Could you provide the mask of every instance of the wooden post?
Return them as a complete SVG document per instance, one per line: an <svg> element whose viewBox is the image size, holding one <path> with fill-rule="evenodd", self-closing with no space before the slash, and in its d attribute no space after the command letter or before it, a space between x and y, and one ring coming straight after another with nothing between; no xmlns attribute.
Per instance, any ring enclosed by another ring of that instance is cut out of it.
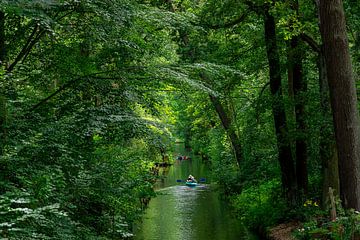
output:
<svg viewBox="0 0 360 240"><path fill-rule="evenodd" d="M330 205L331 209L330 210L330 215L331 221L336 221L336 207L334 194L334 190L330 187L329 186L329 191Z"/></svg>

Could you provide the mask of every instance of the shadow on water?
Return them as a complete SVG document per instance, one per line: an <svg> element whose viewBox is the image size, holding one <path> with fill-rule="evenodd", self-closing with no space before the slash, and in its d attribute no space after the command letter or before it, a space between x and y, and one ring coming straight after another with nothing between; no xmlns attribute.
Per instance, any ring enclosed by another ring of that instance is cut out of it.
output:
<svg viewBox="0 0 360 240"><path fill-rule="evenodd" d="M206 240L210 239L215 240L227 240L252 239L243 226L239 221L231 217L229 210L224 202L220 200L218 193L213 190L206 166L199 160L195 158L192 160L180 161L176 161L174 165L170 167L165 171L166 177L155 185L158 192L158 196L151 200L142 222L135 226L135 240ZM183 182L177 184L176 180L184 180L190 173L197 178L206 178L207 182L194 187L185 186Z"/></svg>

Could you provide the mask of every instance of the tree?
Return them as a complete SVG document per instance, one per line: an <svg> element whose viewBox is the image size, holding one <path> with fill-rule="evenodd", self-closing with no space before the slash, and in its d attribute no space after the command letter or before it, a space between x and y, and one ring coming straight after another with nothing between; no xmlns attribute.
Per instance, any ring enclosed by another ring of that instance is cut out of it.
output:
<svg viewBox="0 0 360 240"><path fill-rule="evenodd" d="M240 165L243 158L242 148L238 134L234 129L234 125L232 120L226 108L219 98L212 93L209 93L209 98L215 110L226 133L231 144L233 151L234 157L238 165ZM178 31L178 37L179 35L178 44L182 47L178 50L181 52L183 62L189 62L194 65L198 61L204 61L200 53L195 57L194 51L200 52L198 48L193 49L195 48L190 45L190 33L180 28ZM215 82L215 79L211 79L207 76L205 72L200 72L200 80L214 90L217 91L217 90L212 82ZM174 13L176 12L175 8L171 0L166 2L167 8ZM211 71L214 69L208 68L207 70ZM192 44L196 46L196 42ZM226 83L222 84L225 85Z"/></svg>
<svg viewBox="0 0 360 240"><path fill-rule="evenodd" d="M0 211L4 213L0 220L0 236L13 239L53 238L62 239L121 238L130 232L131 223L140 217L142 213L140 199L153 195L151 183L154 179L150 170L152 162L160 159L160 150L168 147L170 138L165 125L158 120L163 104L155 89L165 86L162 82L170 82L177 73L163 66L171 62L175 54L171 47L171 40L166 30L152 36L152 31L162 22L160 13L136 2L124 0L110 1L36 1L1 1L0 7L0 41L0 47L2 51L6 42L6 57L5 71L1 70L0 96L6 96L4 109L10 112L5 116L1 102L0 121L9 115L7 123L1 122L0 128L2 153L0 157ZM4 125L7 131L6 149L2 141ZM0 60L5 59L1 50Z"/></svg>
<svg viewBox="0 0 360 240"><path fill-rule="evenodd" d="M227 133L231 143L234 153L234 155L238 165L240 166L242 162L243 157L242 148L240 142L240 140L234 129L234 126L232 126L232 122L222 105L218 98L212 95L209 95L211 101L221 121L222 125Z"/></svg>
<svg viewBox="0 0 360 240"><path fill-rule="evenodd" d="M288 64L289 88L291 88L288 92L292 92L294 100L295 107L294 108L295 112L296 128L295 152L296 174L298 190L306 194L308 189L307 153L306 132L307 128L306 123L305 109L306 103L305 99L306 99L305 95L307 88L307 83L305 77L303 73L303 45L299 35L295 35L290 38ZM294 12L296 17L299 18L299 2L296 0L290 2L291 7Z"/></svg>
<svg viewBox="0 0 360 240"><path fill-rule="evenodd" d="M360 137L360 126L355 84L353 76L351 59L349 49L343 5L342 0L319 0L320 18L320 26L321 34L324 45L324 50L330 94L334 123L335 135L339 158L340 186L340 193L344 207L360 210Z"/></svg>
<svg viewBox="0 0 360 240"><path fill-rule="evenodd" d="M267 6L264 15L265 41L269 67L270 86L273 97L272 109L273 113L277 141L277 145L279 153L278 157L281 169L281 177L284 190L285 190L286 196L290 204L296 204L296 180L295 169L291 151L290 143L287 136L288 133L284 105L282 101L281 74L279 55L277 45L275 20L269 11L269 6Z"/></svg>

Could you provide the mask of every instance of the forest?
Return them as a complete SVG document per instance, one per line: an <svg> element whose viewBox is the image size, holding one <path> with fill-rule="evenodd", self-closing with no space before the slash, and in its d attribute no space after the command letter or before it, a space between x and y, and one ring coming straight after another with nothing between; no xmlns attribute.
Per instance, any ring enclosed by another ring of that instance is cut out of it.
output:
<svg viewBox="0 0 360 240"><path fill-rule="evenodd" d="M156 163L174 160L174 143L182 140L186 148L208 165L213 178L233 213L251 231L265 237L275 225L292 223L292 236L297 239L360 239L360 121L359 117L360 69L360 5L358 0L47 0L0 0L0 239L132 239L133 223L141 219L149 200L157 195L152 185L158 180Z"/></svg>

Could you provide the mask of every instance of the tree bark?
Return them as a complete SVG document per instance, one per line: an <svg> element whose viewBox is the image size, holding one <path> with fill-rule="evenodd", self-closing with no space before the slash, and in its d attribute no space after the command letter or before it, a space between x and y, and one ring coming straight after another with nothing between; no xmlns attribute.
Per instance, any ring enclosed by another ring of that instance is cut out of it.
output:
<svg viewBox="0 0 360 240"><path fill-rule="evenodd" d="M306 101L304 95L307 89L307 85L306 81L303 76L303 72L302 57L300 41L299 37L292 37L290 45L291 45L292 57L292 63L291 63L293 75L293 87L295 106L296 132L296 155L295 153L296 161L296 173L298 190L302 191L305 195L307 193L308 183L307 158L307 151L306 134L307 128L305 120L305 109Z"/></svg>
<svg viewBox="0 0 360 240"><path fill-rule="evenodd" d="M295 146L296 177L298 190L305 194L307 193L308 183L307 158L307 145L306 138L307 130L305 112L306 102L304 94L307 92L307 83L303 73L303 57L301 36L294 36L290 39L288 58L288 89L289 95L294 104L293 112L296 124L295 143L290 143ZM291 0L290 5L291 9L296 12L297 17L299 14L299 5L298 0Z"/></svg>
<svg viewBox="0 0 360 240"><path fill-rule="evenodd" d="M282 183L287 199L291 205L296 205L296 179L294 166L289 139L287 137L288 132L287 128L285 110L284 105L282 100L281 77L280 61L277 46L275 21L273 15L272 17L267 9L264 14L265 40L267 55L269 66L270 86L273 97L272 110L273 112L275 128L277 140L277 144L279 155L278 157L282 175Z"/></svg>
<svg viewBox="0 0 360 240"><path fill-rule="evenodd" d="M320 27L322 38L324 45L324 52L325 56L333 117L337 149L338 149L339 162L340 194L344 207L348 209L353 208L360 211L360 187L359 164L360 160L359 115L357 107L357 103L355 82L353 78L351 61L350 57L343 5L342 0L319 0L320 18Z"/></svg>
<svg viewBox="0 0 360 240"><path fill-rule="evenodd" d="M239 139L232 126L231 120L222 105L218 98L212 95L209 95L211 101L221 121L222 125L224 128L230 140L234 153L238 166L240 166L242 157L242 150Z"/></svg>
<svg viewBox="0 0 360 240"><path fill-rule="evenodd" d="M320 100L322 120L321 122L320 129L321 134L320 137L320 157L322 166L323 174L323 188L322 201L323 207L327 207L329 202L329 196L328 192L330 187L332 188L335 195L339 195L340 191L339 180L338 157L337 148L336 148L332 117L330 101L328 82L327 77L326 66L324 54L323 49L319 52L318 59L319 78L320 94Z"/></svg>

